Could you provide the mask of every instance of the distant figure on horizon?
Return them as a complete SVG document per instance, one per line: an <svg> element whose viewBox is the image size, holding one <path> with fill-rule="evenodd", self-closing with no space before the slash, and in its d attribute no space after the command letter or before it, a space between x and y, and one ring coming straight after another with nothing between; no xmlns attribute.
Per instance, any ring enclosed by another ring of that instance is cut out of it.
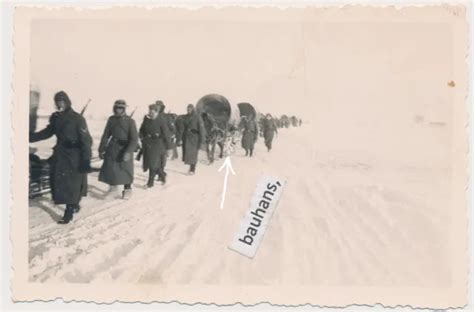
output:
<svg viewBox="0 0 474 312"><path fill-rule="evenodd" d="M138 136L135 122L131 117L126 114L127 103L123 100L116 100L113 106L113 115L109 117L100 142L99 149L99 158L104 160L99 175L99 181L106 183L110 185L109 192L115 191L118 185L124 185L121 198L126 199L130 198L132 190L131 186L134 179L134 160L133 153L137 150L138 144Z"/></svg>

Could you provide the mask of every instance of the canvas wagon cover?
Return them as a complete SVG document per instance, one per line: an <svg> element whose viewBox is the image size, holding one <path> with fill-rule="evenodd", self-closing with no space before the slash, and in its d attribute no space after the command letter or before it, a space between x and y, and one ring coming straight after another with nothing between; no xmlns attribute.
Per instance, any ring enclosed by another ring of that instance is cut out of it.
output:
<svg viewBox="0 0 474 312"><path fill-rule="evenodd" d="M201 114L206 113L212 116L219 126L222 127L232 124L237 123L240 118L237 108L233 108L229 101L223 96L218 94L210 94L203 97L197 102L196 107L197 111Z"/></svg>
<svg viewBox="0 0 474 312"><path fill-rule="evenodd" d="M257 114L257 112L255 108L249 103L244 103L246 102L237 104L238 108L239 108L240 114L241 117L245 115L246 116L250 116L254 118L256 118Z"/></svg>

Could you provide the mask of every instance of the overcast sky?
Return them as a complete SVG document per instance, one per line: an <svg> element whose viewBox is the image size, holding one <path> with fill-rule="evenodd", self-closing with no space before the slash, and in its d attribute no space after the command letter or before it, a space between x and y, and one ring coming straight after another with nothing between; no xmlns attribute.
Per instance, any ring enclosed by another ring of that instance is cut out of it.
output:
<svg viewBox="0 0 474 312"><path fill-rule="evenodd" d="M274 109L276 113L291 112L298 113L304 99L304 88L301 58L297 59L302 46L301 28L298 24L289 25L263 24L256 28L253 24L190 22L172 23L171 22L136 21L41 21L34 24L32 39L32 81L39 85L43 95L42 105L52 106L51 98L55 91L63 89L70 94L76 107L81 107L90 97L93 102L89 110L101 115L110 114L114 99L124 98L133 109L136 105L143 108L160 98L173 112L184 112L187 103L195 103L203 96L209 93L220 93L233 103L250 102L265 112Z"/></svg>
<svg viewBox="0 0 474 312"><path fill-rule="evenodd" d="M428 120L449 122L453 90L446 85L452 78L451 29L442 24L428 23L328 23L288 21L283 22L231 21L167 21L144 19L123 20L37 20L32 24L31 79L41 90L41 110L48 113L53 110L53 94L59 90L64 90L70 94L75 109L79 111L88 99L93 99L87 114L102 117L110 114L114 100L121 98L126 100L131 110L139 106L137 116L143 116L148 105L161 98L171 112L184 113L187 103L195 103L203 96L210 93L219 93L228 98L231 103L250 102L261 112L266 113L297 115L312 123L316 131L326 131L329 137L333 137L342 123L355 144L376 138L382 144L400 139L400 128L413 123L415 114L422 115Z"/></svg>

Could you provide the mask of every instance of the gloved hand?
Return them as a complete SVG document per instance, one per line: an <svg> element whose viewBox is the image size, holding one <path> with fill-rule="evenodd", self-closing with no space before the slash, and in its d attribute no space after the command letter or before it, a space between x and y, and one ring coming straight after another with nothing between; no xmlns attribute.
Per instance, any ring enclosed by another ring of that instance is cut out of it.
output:
<svg viewBox="0 0 474 312"><path fill-rule="evenodd" d="M80 162L79 167L79 171L82 173L88 173L92 172L92 169L90 163L90 159L82 159Z"/></svg>
<svg viewBox="0 0 474 312"><path fill-rule="evenodd" d="M99 157L102 161L105 157L105 152L99 152Z"/></svg>
<svg viewBox="0 0 474 312"><path fill-rule="evenodd" d="M132 156L131 158L131 153L126 152L126 153L123 154L123 161L126 162L130 160L131 160Z"/></svg>

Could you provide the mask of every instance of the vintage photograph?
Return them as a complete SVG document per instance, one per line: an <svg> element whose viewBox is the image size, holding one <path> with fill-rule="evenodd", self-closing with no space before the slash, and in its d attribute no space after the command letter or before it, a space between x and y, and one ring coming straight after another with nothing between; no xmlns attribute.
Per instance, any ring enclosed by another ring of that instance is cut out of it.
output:
<svg viewBox="0 0 474 312"><path fill-rule="evenodd" d="M466 147L467 27L463 5L396 8L392 7L302 8L232 8L188 10L183 8L130 8L95 10L24 8L17 11L17 42L24 42L25 77L15 104L21 106L21 120L13 126L25 130L15 143L25 146L29 171L22 169L19 196L27 197L27 207L14 207L24 212L26 233L24 281L18 281L39 292L13 288L19 298L65 298L100 302L142 300L218 303L357 304L410 305L439 308L462 306L466 303L467 260ZM109 284L116 294L96 292ZM239 253L239 244L253 249ZM29 106L29 132L25 125ZM287 297L278 295L284 288Z"/></svg>

